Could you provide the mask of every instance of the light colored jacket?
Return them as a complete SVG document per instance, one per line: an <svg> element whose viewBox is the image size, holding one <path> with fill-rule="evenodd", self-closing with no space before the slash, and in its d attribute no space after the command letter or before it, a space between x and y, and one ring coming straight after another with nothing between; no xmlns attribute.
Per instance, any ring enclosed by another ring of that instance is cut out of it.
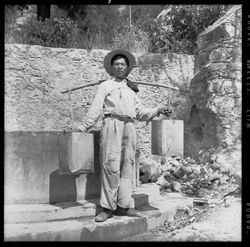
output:
<svg viewBox="0 0 250 247"><path fill-rule="evenodd" d="M140 100L134 91L129 88L126 84L126 80L121 81L119 82L114 76L112 78L103 82L99 85L97 93L90 108L88 112L85 116L79 128L84 131L88 131L98 120L100 116L104 116L104 114L114 113L128 116L134 119L141 121L149 121L153 119L157 114L158 107L154 108L145 108L142 104Z"/></svg>

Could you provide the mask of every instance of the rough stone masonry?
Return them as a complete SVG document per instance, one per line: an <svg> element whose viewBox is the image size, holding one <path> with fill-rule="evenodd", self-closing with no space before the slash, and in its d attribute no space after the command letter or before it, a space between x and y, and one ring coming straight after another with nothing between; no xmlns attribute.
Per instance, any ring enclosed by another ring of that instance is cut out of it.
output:
<svg viewBox="0 0 250 247"><path fill-rule="evenodd" d="M103 60L108 51L102 50L94 50L90 51L79 49L69 49L55 48L17 44L5 45L5 131L11 131L16 130L49 131L62 130L67 127L71 126L70 103L68 94L61 94L65 89L99 81L100 80L109 78L103 67ZM178 87L188 92L189 85L193 75L193 56L188 55L168 54L152 54L142 55L134 54L137 60L137 66L128 77L132 80L156 83L159 82ZM190 107L188 93L182 93L168 89L145 86L139 86L140 91L139 96L145 106L154 107L159 104L168 104L168 99L174 100L178 100L175 110L176 118L187 121L189 117ZM74 123L79 123L91 104L94 96L96 92L97 86L75 91L71 93ZM143 156L149 156L151 153L151 124L148 125L144 122L137 122L138 147L142 147L141 152ZM96 128L100 127L101 121L99 121Z"/></svg>
<svg viewBox="0 0 250 247"><path fill-rule="evenodd" d="M168 89L143 86L139 86L139 96L145 106L154 107L158 104L167 104L171 98L170 105L174 106L176 119L184 120L185 132L185 141L184 156L198 157L201 150L208 151L211 159L224 164L240 167L241 133L241 6L235 6L221 18L199 35L197 55L193 56L182 54L134 54L138 65L129 76L130 80L135 80L176 86L188 93L182 93ZM103 67L103 59L108 51L102 50L92 50L55 48L17 44L5 45L5 131L11 131L15 130L50 131L61 130L71 125L69 95L59 93L68 88L75 87L109 78ZM80 122L92 102L97 86L71 92L74 123ZM141 150L142 156L147 157L151 155L151 124L141 123L136 123L138 139L138 146ZM97 128L102 123L98 122Z"/></svg>
<svg viewBox="0 0 250 247"><path fill-rule="evenodd" d="M191 113L189 124L189 138L187 152L192 154L198 157L200 149L210 152L210 159L220 164L225 168L230 168L235 171L240 170L241 164L241 90L242 83L241 72L242 68L241 59L242 54L241 45L242 21L241 6L234 6L221 18L199 35L197 40L198 48L195 58L194 75L190 85L190 96L192 104Z"/></svg>

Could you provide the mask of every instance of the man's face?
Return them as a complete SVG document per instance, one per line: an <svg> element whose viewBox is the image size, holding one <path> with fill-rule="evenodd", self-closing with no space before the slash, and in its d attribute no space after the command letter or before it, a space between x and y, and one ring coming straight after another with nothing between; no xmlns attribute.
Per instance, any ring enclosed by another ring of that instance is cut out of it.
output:
<svg viewBox="0 0 250 247"><path fill-rule="evenodd" d="M112 74L116 77L120 79L123 79L124 78L127 71L127 69L128 67L124 58L119 58L115 60L114 61L112 67Z"/></svg>

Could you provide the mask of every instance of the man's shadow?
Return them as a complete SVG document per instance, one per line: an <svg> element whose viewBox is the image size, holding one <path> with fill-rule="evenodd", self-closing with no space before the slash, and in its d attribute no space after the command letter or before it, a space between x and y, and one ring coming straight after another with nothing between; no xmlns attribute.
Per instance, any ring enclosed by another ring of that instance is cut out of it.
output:
<svg viewBox="0 0 250 247"><path fill-rule="evenodd" d="M96 205L96 214L98 214L101 210L100 205L100 201L101 181L101 172L100 153L100 131L91 131L93 132L89 132L94 134L94 173L87 174L86 179L85 196L85 200Z"/></svg>

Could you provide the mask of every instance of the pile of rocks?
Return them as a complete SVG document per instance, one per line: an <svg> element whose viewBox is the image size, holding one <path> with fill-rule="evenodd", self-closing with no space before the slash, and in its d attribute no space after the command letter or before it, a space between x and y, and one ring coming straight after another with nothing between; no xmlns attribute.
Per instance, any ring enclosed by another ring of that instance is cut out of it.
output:
<svg viewBox="0 0 250 247"><path fill-rule="evenodd" d="M160 187L161 191L170 192L179 192L191 196L208 199L220 197L220 198L233 191L240 187L240 182L241 180L237 174L232 174L230 171L221 169L221 167L215 162L208 162L200 163L196 161L189 157L184 159L178 158L168 157L164 157L161 162L161 165L157 166L160 168L160 175L156 182Z"/></svg>

